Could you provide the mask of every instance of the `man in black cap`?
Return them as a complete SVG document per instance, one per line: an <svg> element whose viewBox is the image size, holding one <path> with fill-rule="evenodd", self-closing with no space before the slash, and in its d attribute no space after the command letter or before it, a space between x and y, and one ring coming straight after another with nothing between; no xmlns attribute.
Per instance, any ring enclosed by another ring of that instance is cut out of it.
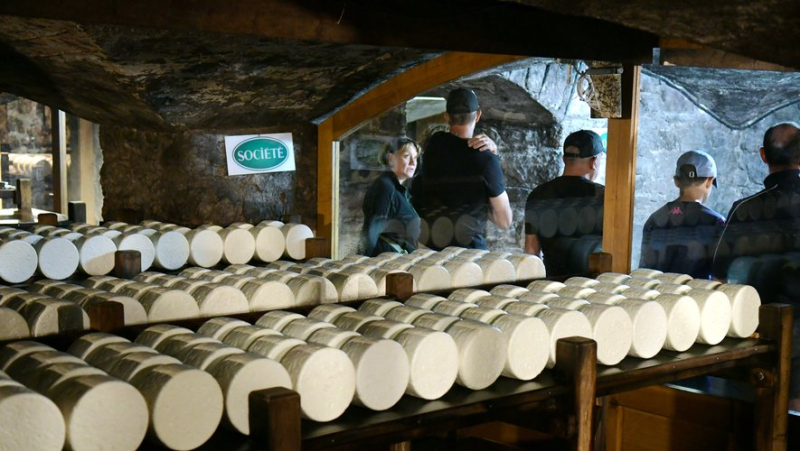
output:
<svg viewBox="0 0 800 451"><path fill-rule="evenodd" d="M452 245L471 248L486 249L485 230L487 218L503 230L509 228L512 222L512 214L495 143L484 134L474 135L475 127L482 116L477 96L472 90L459 88L450 92L447 99L446 116L450 127L448 132L438 132L433 134L426 143L420 169L412 184L412 202L423 220L423 228L427 225L429 238L425 244L434 249L440 249Z"/></svg>
<svg viewBox="0 0 800 451"><path fill-rule="evenodd" d="M536 187L529 195L526 202L525 233L525 252L543 257L548 276L585 273L589 254L598 250L601 242L604 187L594 182L599 175L605 150L599 134L589 130L580 130L569 135L564 142L564 171L562 176Z"/></svg>

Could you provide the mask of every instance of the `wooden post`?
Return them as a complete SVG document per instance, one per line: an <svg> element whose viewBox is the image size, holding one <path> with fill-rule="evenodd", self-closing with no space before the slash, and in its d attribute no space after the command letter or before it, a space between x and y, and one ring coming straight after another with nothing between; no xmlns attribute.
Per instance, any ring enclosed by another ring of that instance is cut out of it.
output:
<svg viewBox="0 0 800 451"><path fill-rule="evenodd" d="M66 156L66 114L62 111L51 107L51 113L52 155L53 159L52 170L53 192L53 211L64 214L67 210L67 179Z"/></svg>
<svg viewBox="0 0 800 451"><path fill-rule="evenodd" d="M254 391L249 394L249 416L250 436L268 451L299 451L301 447L301 422L300 397L298 393L285 388L278 387L269 389Z"/></svg>
<svg viewBox="0 0 800 451"><path fill-rule="evenodd" d="M99 172L96 166L95 149L95 133L98 127L91 122L70 115L69 120L71 159L68 175L68 189L69 195L68 200L79 200L85 203L85 214L84 219L77 220L69 218L73 221L96 224L95 212L96 200L96 187L98 183Z"/></svg>
<svg viewBox="0 0 800 451"><path fill-rule="evenodd" d="M573 390L573 404L575 419L572 442L572 449L578 451L588 451L592 449L593 437L593 411L595 403L596 381L596 353L597 347L595 341L587 338L579 337L570 337L558 340L556 351L556 370L564 379L564 383L568 384Z"/></svg>
<svg viewBox="0 0 800 451"><path fill-rule="evenodd" d="M317 236L328 238L332 244L333 233L335 188L334 185L333 170L338 169L333 167L333 143L334 139L333 132L333 119L329 118L318 126L317 161L317 221L316 230Z"/></svg>
<svg viewBox="0 0 800 451"><path fill-rule="evenodd" d="M771 374L763 372L754 374L755 382L757 386L754 414L756 419L755 448L760 451L772 451L785 450L787 446L789 383L791 360L792 324L793 320L792 307L780 304L770 304L761 306L759 313L759 333L762 338L776 342L775 367L769 369ZM759 385L761 381L765 382Z"/></svg>
<svg viewBox="0 0 800 451"><path fill-rule="evenodd" d="M413 295L413 277L410 273L401 272L399 273L391 273L386 276L386 295L394 297L398 302L403 302Z"/></svg>
<svg viewBox="0 0 800 451"><path fill-rule="evenodd" d="M633 229L633 212L635 185L638 121L639 88L641 67L626 65L622 77L622 119L608 119L608 142L606 172L606 184L604 204L603 237L602 249L613 256L613 271L625 273L630 272Z"/></svg>
<svg viewBox="0 0 800 451"><path fill-rule="evenodd" d="M54 213L42 213L37 216L37 223L41 225L45 225L58 226L58 215Z"/></svg>
<svg viewBox="0 0 800 451"><path fill-rule="evenodd" d="M596 278L599 274L612 271L613 265L613 259L611 253L601 252L589 254L588 266L590 277Z"/></svg>
<svg viewBox="0 0 800 451"><path fill-rule="evenodd" d="M24 179L17 179L16 194L17 214L20 222L33 222L32 207L32 192L30 179Z"/></svg>
<svg viewBox="0 0 800 451"><path fill-rule="evenodd" d="M132 279L141 272L142 267L141 264L141 252L134 250L119 250L115 252L115 262L114 273L117 278Z"/></svg>
<svg viewBox="0 0 800 451"><path fill-rule="evenodd" d="M87 223L87 206L85 202L79 201L70 201L68 204L68 219L75 223Z"/></svg>
<svg viewBox="0 0 800 451"><path fill-rule="evenodd" d="M86 311L90 319L90 325L91 329L101 332L109 332L123 328L125 326L124 319L124 307L122 303L111 301L107 301L91 304Z"/></svg>
<svg viewBox="0 0 800 451"><path fill-rule="evenodd" d="M320 257L325 258L330 258L330 247L329 242L326 238L320 237L315 237L313 238L309 238L305 240L305 251L306 259L308 259Z"/></svg>

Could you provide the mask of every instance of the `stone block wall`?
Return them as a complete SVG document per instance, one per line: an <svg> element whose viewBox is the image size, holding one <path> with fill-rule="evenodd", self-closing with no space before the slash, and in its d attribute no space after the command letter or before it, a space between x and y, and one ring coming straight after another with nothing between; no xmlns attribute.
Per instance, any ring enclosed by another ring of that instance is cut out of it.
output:
<svg viewBox="0 0 800 451"><path fill-rule="evenodd" d="M227 176L224 135L201 133L175 133L147 132L111 126L100 126L100 144L103 150L103 166L101 172L101 181L104 195L103 216L106 220L138 221L145 218L177 223L192 227L207 223L225 226L231 223L241 221L255 223L265 219L279 219L286 213L301 213L304 222L314 227L316 222L316 127L309 124L281 129L293 133L294 146L297 171L251 175Z"/></svg>

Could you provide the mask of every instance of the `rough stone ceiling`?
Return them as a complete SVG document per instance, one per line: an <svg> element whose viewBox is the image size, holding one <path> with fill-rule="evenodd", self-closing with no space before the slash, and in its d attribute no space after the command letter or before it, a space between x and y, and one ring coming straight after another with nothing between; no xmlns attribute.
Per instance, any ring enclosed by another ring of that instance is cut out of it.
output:
<svg viewBox="0 0 800 451"><path fill-rule="evenodd" d="M396 73L435 57L442 49L604 61L649 62L660 37L682 39L767 62L800 69L800 2L793 0L630 1L622 0L565 1L559 0L385 0L378 2L363 0L242 0L222 3L216 0L138 0L133 8L128 0L7 0L0 3L0 91L24 96L100 123L112 123L147 129L201 130L243 130L319 120ZM762 113L736 110L729 104L708 100L729 88L704 84L707 73L687 71L670 79L712 112L726 110L749 119ZM786 83L752 83L763 102L742 101L758 108L774 108L782 97L796 96L791 80ZM725 75L720 81L738 82Z"/></svg>

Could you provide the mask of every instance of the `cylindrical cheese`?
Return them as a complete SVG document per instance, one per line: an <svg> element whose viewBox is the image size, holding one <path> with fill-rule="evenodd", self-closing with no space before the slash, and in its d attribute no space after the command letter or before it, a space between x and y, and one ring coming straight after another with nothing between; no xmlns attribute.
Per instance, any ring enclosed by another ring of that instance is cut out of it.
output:
<svg viewBox="0 0 800 451"><path fill-rule="evenodd" d="M361 336L359 334L352 331L339 329L334 327L335 328L320 328L312 332L307 338L308 343L329 347L340 348L350 339Z"/></svg>
<svg viewBox="0 0 800 451"><path fill-rule="evenodd" d="M268 335L260 337L252 343L247 352L252 353L274 360L279 361L288 351L297 346L306 345L304 341L298 339L286 337L281 335Z"/></svg>
<svg viewBox="0 0 800 451"><path fill-rule="evenodd" d="M95 350L112 343L125 343L129 341L122 337L112 334L95 332L97 333L86 334L80 337L71 344L68 350L69 353L83 360Z"/></svg>
<svg viewBox="0 0 800 451"><path fill-rule="evenodd" d="M280 362L287 370L291 377L294 389L300 394L301 410L304 416L315 421L323 422L332 420L340 416L350 404L355 393L356 379L355 369L351 361L343 351L333 348L314 345L301 345L291 349L281 358Z"/></svg>
<svg viewBox="0 0 800 451"><path fill-rule="evenodd" d="M379 316L384 316L389 311L397 307L403 306L402 303L395 301L383 299L372 299L364 302L360 305L358 310L362 312Z"/></svg>
<svg viewBox="0 0 800 451"><path fill-rule="evenodd" d="M568 286L563 288L556 293L561 297L567 297L579 299L584 299L590 295L596 292L596 290L586 287L572 286Z"/></svg>
<svg viewBox="0 0 800 451"><path fill-rule="evenodd" d="M452 301L465 302L474 302L478 299L492 295L488 291L475 289L465 288L454 290L447 298Z"/></svg>
<svg viewBox="0 0 800 451"><path fill-rule="evenodd" d="M512 314L498 316L490 323L501 331L507 344L507 358L502 375L522 380L531 380L540 374L546 366L549 356L549 346L550 340L548 330L542 319Z"/></svg>
<svg viewBox="0 0 800 451"><path fill-rule="evenodd" d="M2 328L0 328L0 340L12 340L29 337L31 335L29 327L24 318L20 313L9 308L4 307L0 307L0 324L2 324Z"/></svg>
<svg viewBox="0 0 800 451"><path fill-rule="evenodd" d="M683 295L687 293L693 289L686 285L679 284L673 283L663 283L655 287L655 290L661 293L666 294L674 294Z"/></svg>
<svg viewBox="0 0 800 451"><path fill-rule="evenodd" d="M667 316L663 307L658 302L630 299L617 301L615 305L625 310L631 319L632 327L632 341L629 355L646 359L652 358L661 351L666 340L667 332Z"/></svg>
<svg viewBox="0 0 800 451"><path fill-rule="evenodd" d="M459 368L457 382L461 385L473 390L480 390L494 383L504 369L507 353L507 345L499 329L491 326L468 320L461 320L450 325L446 331L454 340L459 350Z"/></svg>
<svg viewBox="0 0 800 451"><path fill-rule="evenodd" d="M526 280L542 278L546 276L545 266L539 257L527 254L512 254L505 258L514 266L516 273L516 280Z"/></svg>
<svg viewBox="0 0 800 451"><path fill-rule="evenodd" d="M597 362L604 365L615 365L624 359L631 349L633 328L630 317L622 307L590 303L579 307L578 310L585 315L592 325L592 337L597 343Z"/></svg>
<svg viewBox="0 0 800 451"><path fill-rule="evenodd" d="M246 264L253 258L256 248L255 237L247 230L239 228L225 228L218 232L223 241L223 261L230 264Z"/></svg>
<svg viewBox="0 0 800 451"><path fill-rule="evenodd" d="M758 326L758 313L761 303L760 297L757 291L751 285L727 284L722 284L716 289L727 295L731 303L731 323L728 332L728 336L742 338L750 337L756 330Z"/></svg>
<svg viewBox="0 0 800 451"><path fill-rule="evenodd" d="M412 296L405 301L405 305L413 307L421 308L431 310L438 304L448 299L437 295L430 294L420 293Z"/></svg>
<svg viewBox="0 0 800 451"><path fill-rule="evenodd" d="M586 300L592 303L602 304L609 305L614 305L620 301L626 299L625 296L618 294L614 294L606 292L596 292L586 297Z"/></svg>
<svg viewBox="0 0 800 451"><path fill-rule="evenodd" d="M154 265L159 268L170 270L175 270L185 265L189 259L190 251L190 244L187 238L179 232L175 231L163 231L149 235L149 238L153 244L154 248Z"/></svg>
<svg viewBox="0 0 800 451"><path fill-rule="evenodd" d="M727 334L730 328L732 311L730 299L722 291L698 289L693 289L686 295L695 300L700 310L701 322L699 334L697 338L697 342L713 345L717 344L723 340Z"/></svg>
<svg viewBox="0 0 800 451"><path fill-rule="evenodd" d="M513 285L498 285L491 290L490 293L495 296L509 297L512 298L518 298L523 295L528 293L530 291L525 288Z"/></svg>
<svg viewBox="0 0 800 451"><path fill-rule="evenodd" d="M0 422L3 426L0 436L0 451L13 451L26 449L48 451L57 451L63 448L65 440L65 422L59 409L50 399L20 385L0 384Z"/></svg>
<svg viewBox="0 0 800 451"><path fill-rule="evenodd" d="M527 289L531 291L537 291L551 293L556 292L561 289L565 287L566 285L560 282L555 281L541 280L536 280L527 285Z"/></svg>
<svg viewBox="0 0 800 451"><path fill-rule="evenodd" d="M337 327L332 324L327 322L308 318L302 318L291 322L284 326L281 331L282 334L288 337L305 340L316 331L325 328L332 328ZM359 312L353 312L345 315L354 315Z"/></svg>
<svg viewBox="0 0 800 451"><path fill-rule="evenodd" d="M597 281L603 283L618 284L625 284L633 276L625 274L612 272L606 272L608 273L603 273L597 276ZM646 278L650 278L652 277L634 275L634 277ZM636 272L637 270L633 271Z"/></svg>
<svg viewBox="0 0 800 451"><path fill-rule="evenodd" d="M135 250L140 252L141 258L141 271L146 271L152 266L155 256L155 248L153 244L147 236L136 233L123 234L113 239L116 245L118 250Z"/></svg>
<svg viewBox="0 0 800 451"><path fill-rule="evenodd" d="M345 305L333 304L317 305L308 315L309 318L330 323L332 323L339 317L347 313L355 312L357 310L352 307L349 307Z"/></svg>
<svg viewBox="0 0 800 451"><path fill-rule="evenodd" d="M291 307L295 305L295 297L290 287L282 282L255 279L244 281L239 288L246 297L251 311L262 311L271 309Z"/></svg>
<svg viewBox="0 0 800 451"><path fill-rule="evenodd" d="M434 313L439 313L447 315L456 316L460 316L462 312L469 309L479 307L475 304L466 302L451 301L443 301L439 303L432 309Z"/></svg>
<svg viewBox="0 0 800 451"><path fill-rule="evenodd" d="M279 259L284 252L286 247L285 238L280 227L266 225L253 227L249 230L255 240L255 252L254 257L263 262L272 262Z"/></svg>
<svg viewBox="0 0 800 451"><path fill-rule="evenodd" d="M592 328L591 324L585 315L577 311L558 308L540 309L535 315L544 322L550 333L550 342L549 355L547 367L552 368L555 366L557 357L556 352L556 344L559 339L567 337L579 337L592 338Z"/></svg>
<svg viewBox="0 0 800 451"><path fill-rule="evenodd" d="M470 261L454 260L450 260L441 263L444 268L449 272L452 287L456 288L472 286L482 283L483 279L483 270L477 263Z"/></svg>
<svg viewBox="0 0 800 451"><path fill-rule="evenodd" d="M280 335L280 332L270 329L245 324L234 328L227 332L221 340L226 344L246 351L257 339L263 336L274 335Z"/></svg>
<svg viewBox="0 0 800 451"><path fill-rule="evenodd" d="M266 313L259 318L255 325L262 327L280 331L289 323L296 320L306 318L301 315L296 313L276 310L277 311L271 311Z"/></svg>
<svg viewBox="0 0 800 451"><path fill-rule="evenodd" d="M400 400L408 385L409 379L409 364L407 356L402 346L396 342L385 339L374 339L366 337L355 337L345 343L341 348L351 360L355 369L356 385L354 402L376 411L387 410Z"/></svg>
<svg viewBox="0 0 800 451"><path fill-rule="evenodd" d="M107 237L100 235L95 236L86 236L79 238L73 242L79 251L80 255L79 265L82 271L88 275L92 276L97 275L104 275L110 273L113 269L115 264L114 257L117 247L115 243Z"/></svg>
<svg viewBox="0 0 800 451"><path fill-rule="evenodd" d="M309 227L303 224L286 223L281 229L285 239L285 247L284 256L296 260L300 260L305 258L305 241L309 238L313 238L313 233Z"/></svg>
<svg viewBox="0 0 800 451"><path fill-rule="evenodd" d="M183 334L192 334L193 332L189 329L177 326L166 324L157 324L159 325L150 326L139 334L135 340L135 342L155 349L162 341L171 336Z"/></svg>
<svg viewBox="0 0 800 451"><path fill-rule="evenodd" d="M458 349L452 337L444 332L415 328L411 328L402 331L393 338L403 347L408 358L409 368L409 380L406 392L414 396L428 400L437 399L446 394L455 382L458 375Z"/></svg>
<svg viewBox="0 0 800 451"><path fill-rule="evenodd" d="M668 349L680 352L684 351L690 348L697 338L700 330L701 321L699 308L694 300L687 296L664 294L657 297L654 301L658 303L664 308L668 318L667 335L664 347Z"/></svg>
<svg viewBox="0 0 800 451"><path fill-rule="evenodd" d="M510 304L518 301L518 299L508 297L492 295L493 296L484 297L477 300L474 303L480 307L484 307L498 309L505 309L506 306Z"/></svg>
<svg viewBox="0 0 800 451"><path fill-rule="evenodd" d="M197 333L211 337L217 340L223 340L228 333L234 329L243 326L250 326L250 324L244 321L232 318L220 317L210 319L203 324L197 331Z"/></svg>
<svg viewBox="0 0 800 451"><path fill-rule="evenodd" d="M38 241L34 246L38 255L38 267L40 272L47 278L57 280L62 280L74 274L80 263L80 255L78 250L74 243L65 238L55 237L51 237Z"/></svg>
<svg viewBox="0 0 800 451"><path fill-rule="evenodd" d="M516 280L516 271L513 265L508 260L502 259L482 258L475 261L481 268L483 272L483 283L489 284L496 283L512 282Z"/></svg>
<svg viewBox="0 0 800 451"><path fill-rule="evenodd" d="M190 244L189 262L193 265L208 268L217 265L222 259L224 252L224 243L222 239L216 232L197 228L184 234Z"/></svg>
<svg viewBox="0 0 800 451"><path fill-rule="evenodd" d="M631 274L632 277L653 278L658 278L663 272L658 270L643 268L637 268L632 271Z"/></svg>
<svg viewBox="0 0 800 451"><path fill-rule="evenodd" d="M685 284L693 279L692 277L686 274L668 272L657 276L656 278L663 283Z"/></svg>
<svg viewBox="0 0 800 451"><path fill-rule="evenodd" d="M5 240L0 242L0 279L8 283L21 283L33 276L36 270L38 263L38 259L36 251L33 246L23 241L15 240Z"/></svg>
<svg viewBox="0 0 800 451"><path fill-rule="evenodd" d="M187 364L205 371L211 365L217 361L225 357L244 353L245 351L241 349L221 343L215 342L203 342L186 348L175 357Z"/></svg>

